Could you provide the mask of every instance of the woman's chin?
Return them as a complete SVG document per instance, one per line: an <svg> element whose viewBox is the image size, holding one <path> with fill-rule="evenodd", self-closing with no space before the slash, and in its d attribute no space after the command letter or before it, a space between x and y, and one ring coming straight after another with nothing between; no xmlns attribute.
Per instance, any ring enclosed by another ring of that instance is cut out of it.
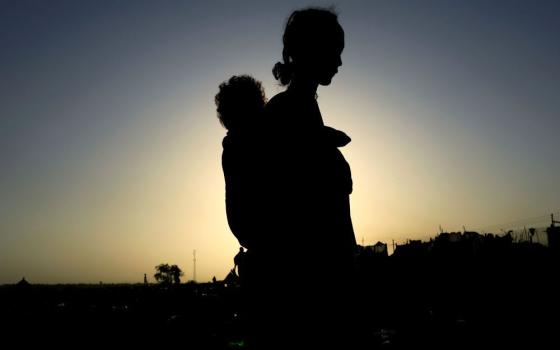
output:
<svg viewBox="0 0 560 350"><path fill-rule="evenodd" d="M325 78L320 80L319 83L319 84L323 86L327 86L331 84L332 78L333 77L328 77L330 78Z"/></svg>
<svg viewBox="0 0 560 350"><path fill-rule="evenodd" d="M323 86L326 86L331 84L333 77L337 74L335 73L333 74L325 75L319 79L319 84Z"/></svg>

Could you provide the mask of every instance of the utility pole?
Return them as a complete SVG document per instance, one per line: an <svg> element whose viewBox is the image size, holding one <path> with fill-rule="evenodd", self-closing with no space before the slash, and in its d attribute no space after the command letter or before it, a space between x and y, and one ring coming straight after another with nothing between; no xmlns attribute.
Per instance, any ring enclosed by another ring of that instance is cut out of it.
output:
<svg viewBox="0 0 560 350"><path fill-rule="evenodd" d="M193 282L197 281L196 280L196 250L193 250Z"/></svg>

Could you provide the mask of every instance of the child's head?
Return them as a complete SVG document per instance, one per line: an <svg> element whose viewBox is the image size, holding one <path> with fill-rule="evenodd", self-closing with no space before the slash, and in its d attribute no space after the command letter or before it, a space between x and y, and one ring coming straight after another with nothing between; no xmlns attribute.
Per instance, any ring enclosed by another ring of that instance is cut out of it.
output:
<svg viewBox="0 0 560 350"><path fill-rule="evenodd" d="M260 82L247 75L242 75L238 76L233 76L227 81L220 84L218 93L215 97L215 101L217 108L217 113L221 124L228 130L240 128L251 124L262 111L266 102L265 94Z"/></svg>

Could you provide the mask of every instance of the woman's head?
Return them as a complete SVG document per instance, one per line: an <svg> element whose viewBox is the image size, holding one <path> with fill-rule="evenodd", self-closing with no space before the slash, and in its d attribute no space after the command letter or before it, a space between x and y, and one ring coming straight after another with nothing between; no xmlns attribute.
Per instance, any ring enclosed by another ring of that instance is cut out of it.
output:
<svg viewBox="0 0 560 350"><path fill-rule="evenodd" d="M242 75L238 76L233 76L227 81L220 84L219 91L215 97L215 101L217 108L217 114L221 124L228 130L242 128L255 121L255 118L259 116L264 107L266 100L264 90L260 82L247 75Z"/></svg>
<svg viewBox="0 0 560 350"><path fill-rule="evenodd" d="M342 64L341 56L344 46L344 32L338 21L337 14L330 10L317 8L309 8L295 11L290 15L287 21L283 37L284 48L282 54L283 62L279 62L274 66L273 73L282 85L289 85L293 78L309 80L322 85L329 85L332 78L338 71L338 67Z"/></svg>

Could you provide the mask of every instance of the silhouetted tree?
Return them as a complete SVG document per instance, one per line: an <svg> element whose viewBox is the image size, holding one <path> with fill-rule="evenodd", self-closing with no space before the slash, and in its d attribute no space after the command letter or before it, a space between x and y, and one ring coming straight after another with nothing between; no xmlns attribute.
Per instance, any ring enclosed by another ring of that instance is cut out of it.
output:
<svg viewBox="0 0 560 350"><path fill-rule="evenodd" d="M155 266L156 272L153 277L160 283L163 284L180 284L180 277L184 275L181 269L177 265L162 264Z"/></svg>
<svg viewBox="0 0 560 350"><path fill-rule="evenodd" d="M172 265L170 268L170 271L172 278L174 284L180 284L180 277L184 275L184 274L180 268L176 265Z"/></svg>

